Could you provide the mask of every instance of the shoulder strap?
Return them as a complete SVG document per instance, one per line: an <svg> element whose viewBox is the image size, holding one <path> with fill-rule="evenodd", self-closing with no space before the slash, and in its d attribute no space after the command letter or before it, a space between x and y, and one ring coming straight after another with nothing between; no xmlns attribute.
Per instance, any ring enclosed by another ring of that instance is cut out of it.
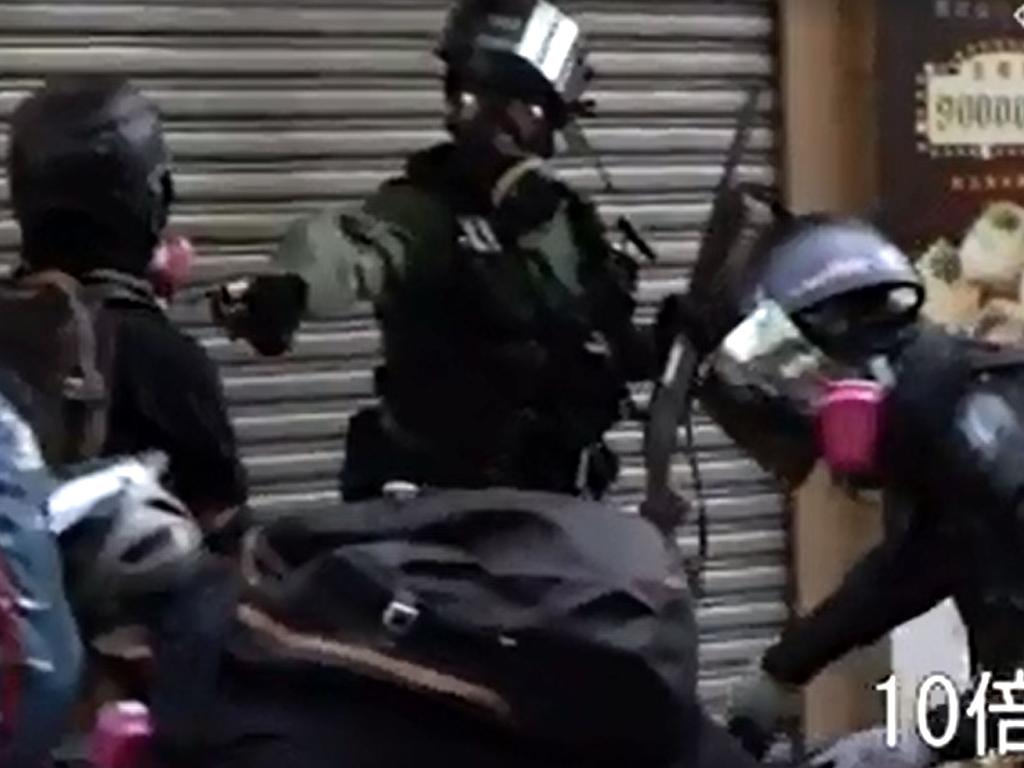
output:
<svg viewBox="0 0 1024 768"><path fill-rule="evenodd" d="M20 275L12 284L18 289L32 291L55 289L65 295L70 310L72 327L54 328L54 344L58 338L73 338L73 350L69 350L70 358L52 361L50 365L58 365L61 369L52 371L55 378L51 385L60 387L60 391L53 390L49 396L59 396L63 410L60 420L61 427L53 436L56 440L49 448L51 460L63 463L80 461L95 456L100 449L105 438L106 405L108 401L107 380L102 362L102 332L96 323L96 316L87 302L83 287L79 281L67 274L52 269Z"/></svg>
<svg viewBox="0 0 1024 768"><path fill-rule="evenodd" d="M113 377L116 353L117 328L115 319L110 310L116 307L133 307L162 312L150 283L143 278L112 270L94 270L83 276L81 294L83 303L90 313L95 343L94 357L97 370L108 391Z"/></svg>
<svg viewBox="0 0 1024 768"><path fill-rule="evenodd" d="M143 278L112 270L95 270L85 274L82 279L82 291L83 301L93 310L114 305L133 305L146 308L159 309L155 294L150 283Z"/></svg>
<svg viewBox="0 0 1024 768"><path fill-rule="evenodd" d="M71 399L91 400L101 397L102 382L96 378L97 341L95 324L81 283L65 273L53 270L28 274L18 279L17 285L31 289L55 288L67 296L68 303L74 316L75 329L77 336L77 366L83 381L76 383L76 392L66 392Z"/></svg>

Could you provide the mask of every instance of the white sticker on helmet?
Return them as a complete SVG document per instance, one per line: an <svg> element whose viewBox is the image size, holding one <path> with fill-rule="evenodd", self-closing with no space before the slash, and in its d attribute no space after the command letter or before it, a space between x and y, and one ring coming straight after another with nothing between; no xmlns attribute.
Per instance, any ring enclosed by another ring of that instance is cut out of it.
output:
<svg viewBox="0 0 1024 768"><path fill-rule="evenodd" d="M557 29L561 13L548 2L538 2L528 21L527 25L516 51L522 57L538 65L543 61L551 37Z"/></svg>
<svg viewBox="0 0 1024 768"><path fill-rule="evenodd" d="M543 1L538 3L530 18L525 32L516 50L517 55L525 59L535 66L556 91L561 91L571 78L576 64L575 52L580 38L580 28L578 24L551 4Z"/></svg>

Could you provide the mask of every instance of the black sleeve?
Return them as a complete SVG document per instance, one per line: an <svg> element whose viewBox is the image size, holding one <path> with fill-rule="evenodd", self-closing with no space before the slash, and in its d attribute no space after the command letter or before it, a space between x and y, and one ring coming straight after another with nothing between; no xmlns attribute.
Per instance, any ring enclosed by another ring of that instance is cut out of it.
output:
<svg viewBox="0 0 1024 768"><path fill-rule="evenodd" d="M172 489L193 512L202 518L245 504L247 495L246 473L239 457L236 437L228 412L219 374L213 362L199 344L176 329L165 318L139 313L119 319L107 454L137 453L148 450L160 450L169 456Z"/></svg>
<svg viewBox="0 0 1024 768"><path fill-rule="evenodd" d="M218 370L202 348L195 344L187 391L182 392L179 408L171 409L168 419L176 413L179 420L166 426L175 450L172 454L170 471L179 496L194 510L217 512L244 504L247 498L246 475L239 456L235 432L231 422Z"/></svg>
<svg viewBox="0 0 1024 768"><path fill-rule="evenodd" d="M763 660L763 669L781 682L803 686L827 666L857 648L872 644L899 625L926 612L951 594L953 573L950 544L941 531L922 524L916 524L902 534L889 536L856 564L837 590L806 616L796 621L766 653Z"/></svg>

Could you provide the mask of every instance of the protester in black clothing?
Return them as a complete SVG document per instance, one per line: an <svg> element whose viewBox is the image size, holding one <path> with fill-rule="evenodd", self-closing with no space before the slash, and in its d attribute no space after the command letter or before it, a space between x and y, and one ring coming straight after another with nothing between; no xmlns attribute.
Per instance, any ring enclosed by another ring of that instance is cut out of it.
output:
<svg viewBox="0 0 1024 768"><path fill-rule="evenodd" d="M207 526L216 528L246 501L246 482L217 371L201 346L174 327L159 305L147 277L156 247L163 236L175 190L157 108L125 79L112 76L83 76L52 80L21 103L12 118L8 167L14 212L22 231L22 268L27 271L60 270L80 279L100 310L100 326L108 331L107 373L110 402L106 455L158 450L168 454L171 488Z"/></svg>
<svg viewBox="0 0 1024 768"><path fill-rule="evenodd" d="M681 325L704 359L699 393L710 414L764 465L794 487L802 483L815 463L823 458L838 479L847 484L880 490L884 499L885 539L857 563L837 590L807 615L796 619L732 693L731 726L751 747L762 747L799 702L797 691L830 663L953 597L968 629L974 670L1010 680L1024 661L1024 576L1020 554L1024 530L1020 510L1024 495L1024 351L1001 350L933 328L918 316L924 289L909 260L877 231L861 222L810 216L781 221L767 233L741 280L726 267L701 286L743 285L733 310L741 323L713 329L695 309L710 299L699 290L682 302ZM946 749L934 749L908 731L890 748L883 729L858 734L814 759L814 765L835 768L918 768L945 760L970 759L974 745L974 720L961 716L962 734ZM821 418L830 394L851 378L874 399L857 401L858 413L877 427L857 463L841 460L858 430L847 429L831 447Z"/></svg>
<svg viewBox="0 0 1024 768"><path fill-rule="evenodd" d="M239 508L246 502L246 477L239 459L234 430L229 419L217 367L199 344L175 328L147 292L146 303L120 303L116 300L108 305L117 325L116 353L113 370L108 439L104 451L107 455L125 455L158 448L170 457L170 486L199 520L209 524Z"/></svg>

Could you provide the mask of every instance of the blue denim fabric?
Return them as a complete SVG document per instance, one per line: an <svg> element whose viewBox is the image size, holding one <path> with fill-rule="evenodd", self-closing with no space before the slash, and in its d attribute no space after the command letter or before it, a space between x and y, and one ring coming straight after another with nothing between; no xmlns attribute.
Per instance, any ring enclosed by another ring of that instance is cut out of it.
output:
<svg viewBox="0 0 1024 768"><path fill-rule="evenodd" d="M20 653L17 659L3 658L3 648L0 644L0 688L6 684L13 670L17 669L20 697L12 722L4 723L0 765L30 767L42 763L61 735L76 696L83 665L83 647L64 589L60 551L46 521L46 500L56 483L45 469L30 431L7 401L0 396L0 568L16 594L15 606L0 601L0 610L12 612Z"/></svg>

